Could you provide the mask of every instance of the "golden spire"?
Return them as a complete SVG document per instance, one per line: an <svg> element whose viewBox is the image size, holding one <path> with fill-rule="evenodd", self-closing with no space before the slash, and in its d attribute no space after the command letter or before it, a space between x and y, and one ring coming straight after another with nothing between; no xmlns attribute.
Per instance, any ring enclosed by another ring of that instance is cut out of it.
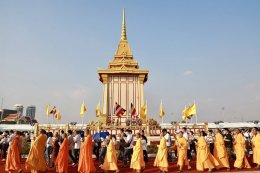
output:
<svg viewBox="0 0 260 173"><path fill-rule="evenodd" d="M127 40L126 31L126 27L125 14L125 8L123 8L123 15L122 26L121 39L120 38L121 42L123 40Z"/></svg>

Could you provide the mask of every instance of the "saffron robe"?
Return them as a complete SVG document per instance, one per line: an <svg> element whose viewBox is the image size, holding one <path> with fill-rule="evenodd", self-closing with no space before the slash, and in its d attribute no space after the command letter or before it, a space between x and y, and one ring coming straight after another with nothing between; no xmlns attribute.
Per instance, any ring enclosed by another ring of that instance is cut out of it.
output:
<svg viewBox="0 0 260 173"><path fill-rule="evenodd" d="M43 134L40 134L33 143L31 148L27 159L25 164L25 168L32 173L36 173L39 171L43 172L46 171L47 167L46 161L45 158L45 147L47 139L47 136Z"/></svg>
<svg viewBox="0 0 260 173"><path fill-rule="evenodd" d="M187 151L188 147L188 143L184 137L180 138L178 138L177 142L176 140L177 146L178 161L177 164L178 166L183 167L184 164L188 165Z"/></svg>
<svg viewBox="0 0 260 173"><path fill-rule="evenodd" d="M68 166L69 150L69 142L67 138L65 138L60 146L59 150L58 155L55 162L56 168L56 172L68 172Z"/></svg>
<svg viewBox="0 0 260 173"><path fill-rule="evenodd" d="M89 134L81 144L80 149L80 153L78 167L78 172L82 173L86 173L95 172L96 170L95 165L94 167L94 162L92 158L92 135Z"/></svg>
<svg viewBox="0 0 260 173"><path fill-rule="evenodd" d="M117 159L115 147L113 140L111 139L107 147L107 149L105 157L104 162L101 168L104 170L114 170L112 171L118 170L117 163Z"/></svg>
<svg viewBox="0 0 260 173"><path fill-rule="evenodd" d="M228 156L223 136L219 133L217 133L215 137L214 146L214 156L217 160L219 162L219 166L217 166L217 168L221 168L225 167L226 168L230 168Z"/></svg>
<svg viewBox="0 0 260 173"><path fill-rule="evenodd" d="M197 153L196 168L197 170L202 171L205 169L212 169L219 165L219 163L218 162L210 152L205 139L202 135L201 137L199 137L197 144Z"/></svg>
<svg viewBox="0 0 260 173"><path fill-rule="evenodd" d="M251 168L251 167L246 157L245 150L245 141L244 136L240 133L234 136L234 140L236 144L234 145L234 149L236 156L236 160L234 164L234 167L242 169L240 168Z"/></svg>
<svg viewBox="0 0 260 173"><path fill-rule="evenodd" d="M257 135L253 136L252 140L253 148L253 163L255 163L259 165L260 165L260 134L258 133Z"/></svg>
<svg viewBox="0 0 260 173"><path fill-rule="evenodd" d="M158 167L162 170L167 171L168 169L168 165L169 167L167 158L168 156L167 157L167 152L166 139L163 137L161 137L159 147L158 145L158 149L156 157L154 162L154 166Z"/></svg>
<svg viewBox="0 0 260 173"><path fill-rule="evenodd" d="M5 170L8 171L19 171L17 170L21 169L20 156L19 145L20 137L18 136L16 136L14 140L10 143L8 150L7 158L6 161Z"/></svg>
<svg viewBox="0 0 260 173"><path fill-rule="evenodd" d="M145 164L143 156L143 151L142 147L141 138L137 139L135 146L133 148L133 152L131 160L130 168L134 169L135 170L140 170L145 167Z"/></svg>

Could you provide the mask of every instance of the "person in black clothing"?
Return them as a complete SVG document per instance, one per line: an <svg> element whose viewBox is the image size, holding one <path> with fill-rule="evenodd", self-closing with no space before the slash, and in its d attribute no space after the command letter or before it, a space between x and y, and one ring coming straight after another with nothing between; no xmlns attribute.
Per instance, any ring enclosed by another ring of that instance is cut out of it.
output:
<svg viewBox="0 0 260 173"><path fill-rule="evenodd" d="M125 167L129 166L128 165L127 163L129 162L127 161L131 162L131 160L133 152L133 144L134 138L133 140L132 130L129 130L128 128L127 132L126 136L127 135L125 142L126 140L126 143L124 149L123 165Z"/></svg>
<svg viewBox="0 0 260 173"><path fill-rule="evenodd" d="M197 142L197 139L195 139L194 134L193 130L192 132L191 130L189 135L190 145L190 153L193 151L196 156L196 146L195 142Z"/></svg>
<svg viewBox="0 0 260 173"><path fill-rule="evenodd" d="M210 152L213 156L214 152L214 138L213 131L212 130L208 130L208 133L206 137L206 140L209 145Z"/></svg>
<svg viewBox="0 0 260 173"><path fill-rule="evenodd" d="M224 135L223 136L225 144L227 151L227 153L230 161L231 158L234 158L233 152L232 147L233 149L233 139L231 134L229 130L229 129L226 128L224 131Z"/></svg>
<svg viewBox="0 0 260 173"><path fill-rule="evenodd" d="M93 152L96 156L96 160L99 160L99 157L100 153L99 153L101 146L101 140L99 139L95 139L94 141Z"/></svg>

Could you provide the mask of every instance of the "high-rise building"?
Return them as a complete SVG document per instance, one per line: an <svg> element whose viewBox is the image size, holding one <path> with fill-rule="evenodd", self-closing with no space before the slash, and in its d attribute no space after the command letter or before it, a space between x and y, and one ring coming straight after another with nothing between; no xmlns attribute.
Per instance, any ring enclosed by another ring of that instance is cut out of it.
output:
<svg viewBox="0 0 260 173"><path fill-rule="evenodd" d="M148 79L148 69L140 69L138 62L134 58L128 42L126 32L126 27L125 12L123 9L123 17L121 37L118 47L113 60L109 64L107 69L98 69L99 79L103 85L103 105L101 111L106 116L107 120L112 121L118 117L115 114L116 102L126 110L124 114L120 119L121 123L125 123L127 119L131 118L131 104L136 108L136 112L140 112L141 108L145 103L144 98L144 84Z"/></svg>
<svg viewBox="0 0 260 173"><path fill-rule="evenodd" d="M15 104L13 108L13 109L17 111L17 115L18 113L21 117L23 114L23 108L24 108L22 104Z"/></svg>
<svg viewBox="0 0 260 173"><path fill-rule="evenodd" d="M33 105L29 106L26 108L26 116L32 118L30 119L35 119L36 107Z"/></svg>

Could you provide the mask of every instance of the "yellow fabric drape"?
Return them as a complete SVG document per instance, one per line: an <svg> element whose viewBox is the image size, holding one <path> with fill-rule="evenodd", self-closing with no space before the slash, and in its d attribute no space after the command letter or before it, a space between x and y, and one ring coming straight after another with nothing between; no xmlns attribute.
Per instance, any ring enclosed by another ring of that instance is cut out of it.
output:
<svg viewBox="0 0 260 173"><path fill-rule="evenodd" d="M251 167L246 157L245 152L245 141L244 136L240 133L234 136L235 146L234 144L234 149L236 156L236 160L234 164L234 167L239 168L251 168Z"/></svg>
<svg viewBox="0 0 260 173"><path fill-rule="evenodd" d="M111 139L107 147L107 149L103 165L102 164L102 169L105 170L114 170L112 171L118 170L117 163L117 159L115 147L113 140Z"/></svg>
<svg viewBox="0 0 260 173"><path fill-rule="evenodd" d="M32 145L32 146L29 153L28 157L26 161L25 166L27 170L32 172L32 173L40 171L44 172L47 168L46 161L44 155L45 157L45 147L47 139L47 136L43 134L40 134L36 139Z"/></svg>
<svg viewBox="0 0 260 173"><path fill-rule="evenodd" d="M154 166L158 167L162 170L167 171L168 169L168 165L169 167L167 157L167 152L166 139L163 137L161 137L159 147L158 145L158 149L156 157L154 162Z"/></svg>
<svg viewBox="0 0 260 173"><path fill-rule="evenodd" d="M220 165L216 168L224 168L222 167L230 168L228 157L227 151L225 145L223 136L219 133L217 133L215 137L214 146L214 157L216 158Z"/></svg>
<svg viewBox="0 0 260 173"><path fill-rule="evenodd" d="M176 140L177 148L178 160L177 165L181 167L183 167L184 164L188 165L188 161L187 154L188 144L185 138L183 136L182 138L178 138L177 142Z"/></svg>
<svg viewBox="0 0 260 173"><path fill-rule="evenodd" d="M130 168L134 169L135 170L140 170L145 167L145 164L143 156L143 151L140 137L138 140L137 138L136 144L133 148L133 152L131 161Z"/></svg>
<svg viewBox="0 0 260 173"><path fill-rule="evenodd" d="M253 149L253 163L255 163L259 165L260 165L260 134L258 133L255 137L254 135L252 139Z"/></svg>
<svg viewBox="0 0 260 173"><path fill-rule="evenodd" d="M197 170L202 171L205 169L212 169L219 165L219 163L218 162L210 152L205 139L202 135L201 137L199 137L197 144L197 157L196 166Z"/></svg>

